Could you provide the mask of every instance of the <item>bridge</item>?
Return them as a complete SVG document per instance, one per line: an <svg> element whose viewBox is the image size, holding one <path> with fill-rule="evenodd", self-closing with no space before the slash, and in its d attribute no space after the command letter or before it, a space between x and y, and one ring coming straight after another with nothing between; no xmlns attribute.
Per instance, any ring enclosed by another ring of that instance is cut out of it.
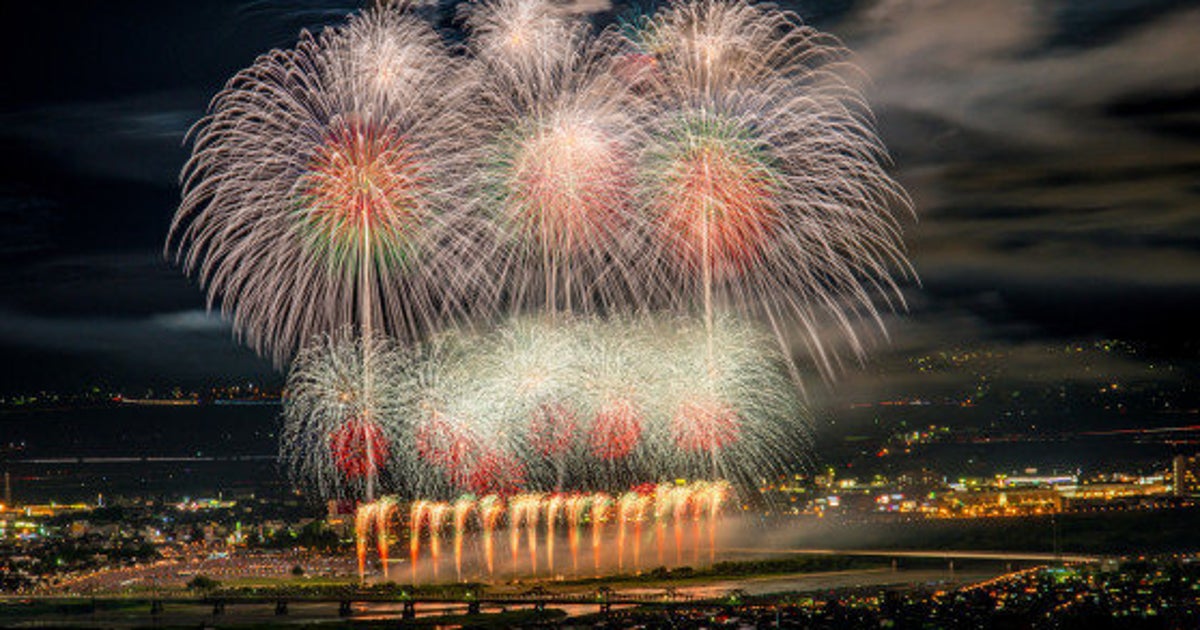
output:
<svg viewBox="0 0 1200 630"><path fill-rule="evenodd" d="M762 556L776 555L859 556L889 558L910 558L948 560L981 560L1049 563L1092 563L1107 560L1107 556L1097 555L1071 554L1013 551L979 551L858 549L806 548L742 548L722 549L727 552L752 554Z"/></svg>
<svg viewBox="0 0 1200 630"><path fill-rule="evenodd" d="M34 602L75 608L81 612L95 611L98 602L118 601L137 606L146 606L152 617L162 615L168 606L210 606L213 616L223 615L229 606L274 606L275 615L287 615L291 604L336 604L340 617L352 616L355 604L401 604L403 620L416 618L418 606L462 606L468 615L481 614L482 607L529 608L540 612L557 605L595 606L598 613L609 613L614 607L649 606L668 609L685 607L712 606L734 607L761 601L770 601L770 597L753 597L736 590L717 597L697 597L670 587L655 593L615 591L605 586L595 590L569 593L553 592L541 587L518 593L489 593L468 589L453 595L412 593L405 590L385 591L347 587L333 592L307 593L224 593L219 591L193 596L128 595L0 597L0 601L9 603ZM1100 555L1066 554L1014 551L902 550L888 549L769 548L727 548L726 552L753 554L759 557L788 555L837 556L858 556L896 559L907 558L931 559L949 562L952 573L954 560L975 560L1038 563L1094 563L1109 559Z"/></svg>
<svg viewBox="0 0 1200 630"><path fill-rule="evenodd" d="M121 602L129 606L143 606L155 617L164 614L168 607L189 606L210 606L214 616L224 615L230 606L273 606L276 616L288 615L290 604L337 604L339 616L347 617L352 614L354 604L402 604L402 619L415 619L418 606L451 605L463 606L467 615L481 614L483 606L510 608L530 608L541 613L550 605L582 605L595 606L598 613L609 613L614 606L650 606L670 608L707 604L726 605L741 601L741 595L735 594L719 598L697 598L668 588L660 593L622 593L603 588L594 591L575 593L552 593L539 587L523 593L475 595L471 592L456 596L373 592L368 590L348 592L344 594L283 594L261 595L232 593L228 594L219 593L194 596L134 596L118 595L83 597L61 597L45 596L0 598L4 602L15 604L31 602L75 608L82 614L94 613L100 603Z"/></svg>

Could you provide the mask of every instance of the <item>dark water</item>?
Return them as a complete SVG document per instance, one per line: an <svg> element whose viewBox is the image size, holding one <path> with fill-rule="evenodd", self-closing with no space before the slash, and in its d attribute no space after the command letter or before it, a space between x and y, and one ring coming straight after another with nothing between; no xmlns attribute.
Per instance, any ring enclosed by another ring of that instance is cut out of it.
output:
<svg viewBox="0 0 1200 630"><path fill-rule="evenodd" d="M280 425L278 405L248 405L148 406L115 404L102 407L24 412L0 411L0 445L11 458L187 456L219 455L224 456L272 454L278 449L275 440Z"/></svg>
<svg viewBox="0 0 1200 630"><path fill-rule="evenodd" d="M24 502L94 500L99 495L173 499L199 496L277 493L287 490L286 478L274 458L278 451L279 409L277 405L216 405L177 407L114 405L94 408L28 412L0 412L0 470L9 472L14 498ZM891 474L923 467L952 479L962 475L987 476L1036 468L1041 472L1112 472L1149 473L1166 468L1175 453L1195 453L1200 447L1177 436L1127 435L1091 436L1077 433L1040 441L925 445L908 456L877 459L871 453L861 454L835 436L825 436L837 444L821 446L795 466L800 470L826 465L841 467L852 461L858 470Z"/></svg>
<svg viewBox="0 0 1200 630"><path fill-rule="evenodd" d="M9 472L14 498L23 502L95 500L97 495L176 499L180 497L273 492L283 489L286 482L276 463L279 406L275 405L213 405L184 407L117 405L96 408L0 413L0 467Z"/></svg>
<svg viewBox="0 0 1200 630"><path fill-rule="evenodd" d="M96 503L101 495L110 503L117 497L163 501L175 501L188 497L203 497L274 496L286 491L286 479L272 458L256 461L212 460L169 462L93 462L50 464L12 463L5 466L10 473L14 500L23 503L42 503L53 501L61 503L81 502Z"/></svg>

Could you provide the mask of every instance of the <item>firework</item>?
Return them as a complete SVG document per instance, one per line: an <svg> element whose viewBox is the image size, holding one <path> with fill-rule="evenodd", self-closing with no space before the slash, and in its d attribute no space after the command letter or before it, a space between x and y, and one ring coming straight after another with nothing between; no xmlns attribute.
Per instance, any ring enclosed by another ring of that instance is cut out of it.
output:
<svg viewBox="0 0 1200 630"><path fill-rule="evenodd" d="M547 0L501 0L474 5L467 15L479 83L479 106L472 112L486 139L475 154L471 188L479 208L492 208L489 218L494 237L487 257L512 310L534 308L549 312L628 307L641 301L647 274L631 265L644 251L643 216L635 205L636 155L642 143L641 104L611 72L613 37L592 38L582 24L565 17Z"/></svg>
<svg viewBox="0 0 1200 630"><path fill-rule="evenodd" d="M396 510L396 504L394 499L390 497L385 497L375 503L376 532L377 544L381 567L381 572L385 581L388 577L389 559L389 542L390 521Z"/></svg>
<svg viewBox="0 0 1200 630"><path fill-rule="evenodd" d="M684 452L709 452L721 450L737 442L740 436L740 421L736 412L731 406L717 399L702 396L698 399L689 399L681 403L671 419L671 433L674 441Z"/></svg>
<svg viewBox="0 0 1200 630"><path fill-rule="evenodd" d="M516 320L489 334L442 335L433 347L417 347L404 362L404 425L400 429L411 448L393 448L397 471L421 471L405 486L421 496L451 496L459 492L508 496L518 491L609 488L649 479L720 474L740 483L755 484L807 443L807 425L784 358L770 336L750 324L719 316L710 330L696 320L672 317L623 321L573 318L550 323L537 319Z"/></svg>
<svg viewBox="0 0 1200 630"><path fill-rule="evenodd" d="M478 512L480 517L484 548L484 557L489 577L494 575L495 571L494 562L494 533L500 518L504 512L504 507L495 495L489 495L480 500Z"/></svg>
<svg viewBox="0 0 1200 630"><path fill-rule="evenodd" d="M475 509L476 503L472 496L462 496L453 505L454 556L456 577L461 582L462 576L463 537L466 527L468 515Z"/></svg>
<svg viewBox="0 0 1200 630"><path fill-rule="evenodd" d="M836 346L821 336L830 329L839 331L854 354L863 354L857 323L863 319L879 321L875 299L902 300L890 270L908 271L891 207L910 205L901 187L884 172L886 155L860 94L849 83L856 70L844 61L848 53L836 39L803 25L794 14L741 1L695 0L672 6L625 29L626 57L651 70L641 74L653 113L640 163L643 203L656 226L652 236L665 268L670 269L678 300L686 309L700 304L709 323L720 306L766 319L787 346L787 329L797 327L817 366L827 375L837 370Z"/></svg>
<svg viewBox="0 0 1200 630"><path fill-rule="evenodd" d="M643 432L643 419L641 411L637 404L626 398L617 397L604 401L594 417L592 426L588 435L588 442L593 454L602 460L619 460L629 455L637 445Z"/></svg>
<svg viewBox="0 0 1200 630"><path fill-rule="evenodd" d="M519 460L505 453L494 450L484 450L470 470L466 485L470 491L481 494L488 493L509 496L515 494L526 486L526 475L525 468Z"/></svg>
<svg viewBox="0 0 1200 630"><path fill-rule="evenodd" d="M403 443L403 405L404 359L392 344L380 337L360 338L344 333L320 336L299 355L288 377L283 415L284 423L281 439L281 456L296 483L313 488L322 496L371 499L380 482L392 486L401 460L394 456Z"/></svg>
<svg viewBox="0 0 1200 630"><path fill-rule="evenodd" d="M532 90L528 83L551 79L546 72L558 69L557 65L570 61L586 36L584 24L572 19L558 7L546 0L491 0L461 5L460 15L471 34L470 47L475 58L483 61L492 74L491 81L509 81L511 90Z"/></svg>
<svg viewBox="0 0 1200 630"><path fill-rule="evenodd" d="M194 152L183 171L184 197L169 234L167 248L207 287L209 306L219 304L241 338L280 365L311 337L351 327L367 338L376 330L407 340L438 324L457 303L452 295L471 274L459 251L473 237L454 182L461 181L458 144L463 141L459 102L470 84L455 71L457 65L429 25L403 13L381 8L352 18L344 27L327 29L318 37L303 32L296 48L272 51L241 72L213 100L209 114L193 128Z"/></svg>
<svg viewBox="0 0 1200 630"><path fill-rule="evenodd" d="M665 304L703 311L708 326L721 308L765 320L787 348L796 329L823 373L836 371L838 346L819 332L837 329L856 355L864 352L859 320L879 320L876 300L901 299L891 272L908 270L890 208L908 206L907 196L882 168L886 160L840 43L781 11L740 1L699 0L677 3L653 16L596 36L547 0L487 0L464 8L468 55L450 55L430 24L402 10L375 8L317 36L304 33L295 49L270 52L233 78L195 130L193 155L184 171L184 197L167 243L252 347L282 363L306 338L350 325L368 337L376 329L408 341L465 316L486 316L496 309L619 313ZM625 413L619 431L637 432Z"/></svg>
<svg viewBox="0 0 1200 630"><path fill-rule="evenodd" d="M652 318L633 320L611 319L605 322L578 323L578 354L582 367L580 389L587 394L584 400L585 417L590 421L586 427L586 457L593 476L603 480L604 486L625 485L645 480L642 476L658 468L663 451L659 447L654 428L661 418L662 366L657 361L672 361L673 345L661 336L660 322Z"/></svg>
<svg viewBox="0 0 1200 630"><path fill-rule="evenodd" d="M494 494L511 495L525 485L526 477L523 462L513 456L514 448L504 428L496 424L496 415L489 410L495 399L487 397L478 385L478 370L471 350L481 350L479 339L475 335L446 333L429 342L410 349L403 381L405 417L410 419L409 435L412 448L404 453L407 468L421 472L408 479L407 488L421 496L446 496L460 490L469 490L478 495Z"/></svg>
<svg viewBox="0 0 1200 630"><path fill-rule="evenodd" d="M531 320L519 320L471 344L483 352L468 361L474 383L457 385L458 392L470 391L478 420L486 429L495 447L521 463L515 468L527 476L533 487L550 490L564 487L569 470L579 461L580 441L578 416L582 400L578 385L580 379L576 340L571 327L541 324Z"/></svg>
<svg viewBox="0 0 1200 630"><path fill-rule="evenodd" d="M808 427L785 361L769 334L737 320L719 316L710 330L699 321L671 318L617 322L573 319L552 324L522 319L487 335L442 336L435 344L400 350L377 339L369 350L351 339L330 337L303 351L288 380L283 454L295 477L327 496L369 496L380 482L387 491L448 498L462 492L510 496L521 491L608 488L641 480L718 474L748 487L777 472L776 467L804 450Z"/></svg>
<svg viewBox="0 0 1200 630"><path fill-rule="evenodd" d="M464 492L498 497L619 488L678 476L723 478L750 487L805 450L806 430L791 345L799 340L823 375L835 374L843 351L862 356L868 322L880 323L879 306L901 299L894 276L909 273L892 210L910 206L902 188L884 172L886 159L841 43L782 11L737 0L685 0L641 20L597 34L548 0L483 0L462 10L469 39L451 52L428 22L405 10L381 6L261 58L230 81L193 132L193 154L183 172L184 195L166 245L255 350L282 364L301 348L289 375L281 453L296 480L325 496L373 498L378 488L444 500ZM674 516L677 556L683 512L720 504L723 488L677 500L665 487L654 508L660 556L666 515ZM535 569L538 510L509 511L514 555L523 522ZM543 515L550 531L566 513L575 528L583 505L563 499ZM618 521L639 533L648 500L630 498ZM439 553L442 512L416 513L428 519L432 548Z"/></svg>
<svg viewBox="0 0 1200 630"><path fill-rule="evenodd" d="M368 546L369 542L368 535L375 520L374 515L376 507L374 503L367 503L359 506L356 512L355 521L357 567L360 581L365 580L365 569Z"/></svg>
<svg viewBox="0 0 1200 630"><path fill-rule="evenodd" d="M685 475L714 477L719 476L749 488L782 471L778 466L808 451L807 416L788 371L788 358L781 354L772 336L765 331L730 317L719 317L709 325L696 322L679 326L668 374L662 376L662 420L657 424L664 447L671 455L671 469Z"/></svg>

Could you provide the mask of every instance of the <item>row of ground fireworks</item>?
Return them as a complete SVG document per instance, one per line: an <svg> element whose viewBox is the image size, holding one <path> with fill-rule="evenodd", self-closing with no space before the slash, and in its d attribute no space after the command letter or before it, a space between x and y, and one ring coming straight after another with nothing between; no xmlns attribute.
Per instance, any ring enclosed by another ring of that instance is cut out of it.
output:
<svg viewBox="0 0 1200 630"><path fill-rule="evenodd" d="M556 542L565 539L571 574L609 569L623 571L627 565L640 570L645 529L654 541L655 560L660 566L669 561L682 564L686 550L694 562L703 547L715 554L717 517L729 492L728 484L701 482L685 485L663 484L639 488L614 498L604 493L557 495L526 494L514 496L508 502L493 494L477 500L469 495L452 502L414 501L408 509L408 558L414 584L419 578L422 540L426 540L431 576L436 581L446 554L442 542L447 536L457 580L463 579L468 534L473 535L476 548L474 573L497 576L497 535L503 525L507 530L508 572L537 574L540 568L551 576L566 568L557 563ZM389 497L360 505L355 518L356 547L360 577L365 575L368 551L375 542L383 577L387 579L393 523L400 519L399 505ZM527 565L522 567L522 550L529 555ZM615 551L615 556L602 557L604 550Z"/></svg>
<svg viewBox="0 0 1200 630"><path fill-rule="evenodd" d="M861 354L860 320L878 321L875 299L899 298L890 270L908 271L890 207L907 206L907 197L882 168L884 156L840 44L787 13L738 1L688 0L597 34L544 0L494 0L469 4L462 13L469 36L462 47L449 46L430 25L402 6L375 8L317 36L304 34L295 49L271 51L232 79L195 132L194 154L184 171L185 193L168 241L249 343L281 364L307 344L291 374L284 450L299 476L327 494L373 496L381 477L403 491L511 491L519 487L596 486L617 471L654 477L706 467L717 474L737 460L742 478L775 462L803 430L787 380L795 341L825 374L837 369L839 345ZM603 367L604 357L689 366L684 373ZM699 340L681 332L676 345L649 343L648 338L698 318ZM581 434L608 436L581 461ZM500 343L455 330L495 327ZM753 325L757 321L779 343L766 351ZM539 311L543 326L503 319ZM535 351L561 336L569 340L559 350ZM454 360L446 360L447 338L460 340ZM646 345L612 352L625 339Z"/></svg>

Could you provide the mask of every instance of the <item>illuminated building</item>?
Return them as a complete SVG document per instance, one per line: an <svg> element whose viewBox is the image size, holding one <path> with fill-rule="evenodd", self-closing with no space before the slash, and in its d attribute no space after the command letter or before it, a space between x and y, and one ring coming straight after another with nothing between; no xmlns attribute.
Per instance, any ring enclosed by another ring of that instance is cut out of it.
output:
<svg viewBox="0 0 1200 630"><path fill-rule="evenodd" d="M993 490L954 492L942 496L942 505L938 516L963 517L971 518L994 516L1021 516L1062 512L1063 503L1061 494L1054 490L1032 489L1034 490Z"/></svg>
<svg viewBox="0 0 1200 630"><path fill-rule="evenodd" d="M1178 496L1188 496L1200 493L1200 455L1187 456L1179 455L1174 458L1173 465L1173 481L1174 493Z"/></svg>

